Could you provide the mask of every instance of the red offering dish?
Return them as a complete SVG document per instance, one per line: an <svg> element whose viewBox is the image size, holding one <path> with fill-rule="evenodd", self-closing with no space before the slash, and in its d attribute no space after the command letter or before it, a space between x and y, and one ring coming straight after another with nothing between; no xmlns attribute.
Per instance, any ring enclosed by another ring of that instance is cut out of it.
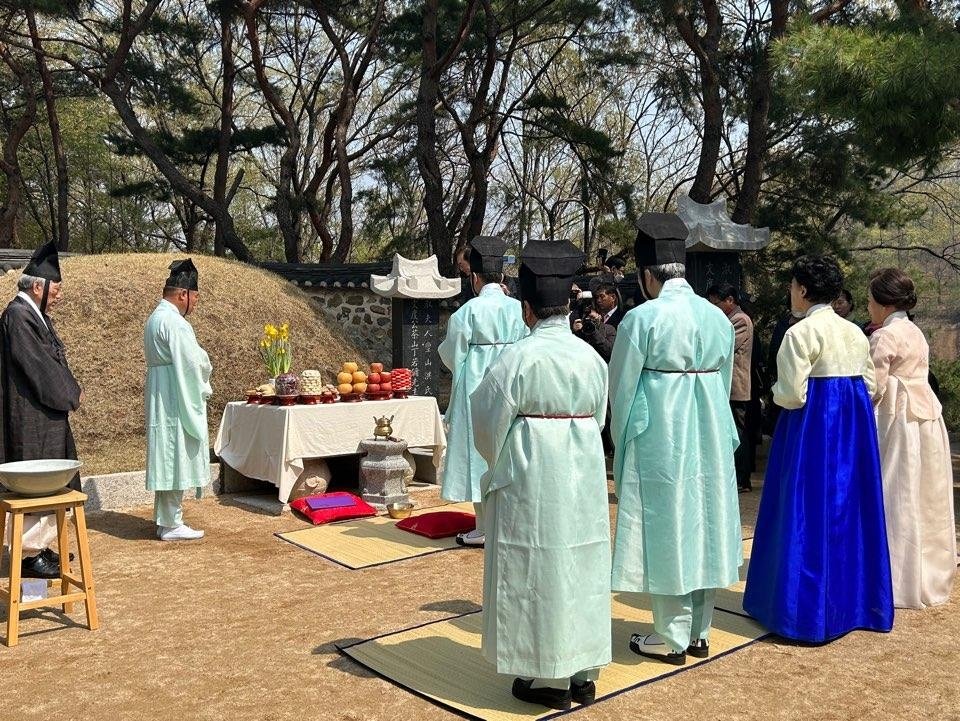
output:
<svg viewBox="0 0 960 721"><path fill-rule="evenodd" d="M372 392L368 391L365 393L365 397L370 400L387 400L392 398L394 394L393 391L386 391Z"/></svg>
<svg viewBox="0 0 960 721"><path fill-rule="evenodd" d="M350 393L348 394L341 394L339 399L343 402L358 402L364 400L364 393Z"/></svg>
<svg viewBox="0 0 960 721"><path fill-rule="evenodd" d="M403 368L395 368L391 373L391 381L392 387L395 397L400 398L406 398L408 393L412 391L412 381L413 375L411 370Z"/></svg>
<svg viewBox="0 0 960 721"><path fill-rule="evenodd" d="M338 396L331 394L322 394L318 397L320 404L329 404L337 402Z"/></svg>
<svg viewBox="0 0 960 721"><path fill-rule="evenodd" d="M246 393L245 396L246 402L249 404L260 404L260 393Z"/></svg>
<svg viewBox="0 0 960 721"><path fill-rule="evenodd" d="M278 395L275 396L276 400L276 404L280 406L291 406L295 405L299 394Z"/></svg>
<svg viewBox="0 0 960 721"><path fill-rule="evenodd" d="M308 405L312 405L320 403L322 398L319 394L315 395L307 394L300 394L298 397L298 402L302 404Z"/></svg>
<svg viewBox="0 0 960 721"><path fill-rule="evenodd" d="M276 397L275 395L263 395L261 394L257 396L257 398L255 402L256 404L267 405L273 404Z"/></svg>

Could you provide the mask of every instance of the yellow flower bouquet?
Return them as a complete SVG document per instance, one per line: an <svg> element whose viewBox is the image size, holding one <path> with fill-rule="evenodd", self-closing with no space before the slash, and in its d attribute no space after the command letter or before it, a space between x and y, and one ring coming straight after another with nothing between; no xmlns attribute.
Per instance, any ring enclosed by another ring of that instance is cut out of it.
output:
<svg viewBox="0 0 960 721"><path fill-rule="evenodd" d="M276 377L289 371L291 364L291 357L289 335L289 323L283 323L279 328L271 324L265 324L264 329L264 334L259 343L259 349L260 355L272 377Z"/></svg>

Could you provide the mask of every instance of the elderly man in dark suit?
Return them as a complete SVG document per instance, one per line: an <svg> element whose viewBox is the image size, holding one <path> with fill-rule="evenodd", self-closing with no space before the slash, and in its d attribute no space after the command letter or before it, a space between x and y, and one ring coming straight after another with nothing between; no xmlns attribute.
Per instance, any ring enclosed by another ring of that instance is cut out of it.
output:
<svg viewBox="0 0 960 721"><path fill-rule="evenodd" d="M730 396L730 403L738 433L740 444L735 454L735 461L737 482L740 492L752 491L751 474L754 464L754 435L751 427L749 409L751 398L751 378L754 329L752 319L739 307L737 290L732 284L724 283L709 287L707 294L708 300L724 311L734 328L735 334L735 347L733 371Z"/></svg>
<svg viewBox="0 0 960 721"><path fill-rule="evenodd" d="M77 459L77 453L69 422L69 413L79 407L83 394L67 363L64 346L57 334L47 313L61 300L61 278L56 245L51 241L37 250L18 282L19 291L0 317L0 426L3 432L0 447L0 462L46 459ZM59 578L59 556L48 547L56 540L56 526L52 515L24 517L22 578ZM79 474L71 482L71 488L79 489Z"/></svg>

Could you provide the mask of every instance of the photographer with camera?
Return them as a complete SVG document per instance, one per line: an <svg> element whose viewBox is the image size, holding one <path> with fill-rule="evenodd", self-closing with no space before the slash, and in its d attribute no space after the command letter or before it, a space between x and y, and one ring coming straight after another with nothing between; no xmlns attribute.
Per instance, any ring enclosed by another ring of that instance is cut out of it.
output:
<svg viewBox="0 0 960 721"><path fill-rule="evenodd" d="M609 361L616 335L616 326L604 322L604 314L597 306L596 299L591 291L581 291L576 302L575 310L571 317L571 327L575 335L588 343L599 353L605 362Z"/></svg>

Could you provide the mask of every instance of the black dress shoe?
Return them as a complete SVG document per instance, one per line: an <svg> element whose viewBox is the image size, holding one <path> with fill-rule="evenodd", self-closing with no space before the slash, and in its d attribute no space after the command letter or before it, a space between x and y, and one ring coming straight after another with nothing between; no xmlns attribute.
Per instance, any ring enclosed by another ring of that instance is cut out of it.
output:
<svg viewBox="0 0 960 721"><path fill-rule="evenodd" d="M705 639L695 639L688 647L686 652L690 655L699 658L707 658L709 655L709 642Z"/></svg>
<svg viewBox="0 0 960 721"><path fill-rule="evenodd" d="M567 710L571 708L572 695L570 689L557 689L544 687L538 688L532 688L533 680L525 680L519 677L514 679L512 690L512 695L522 701L540 705L559 710Z"/></svg>
<svg viewBox="0 0 960 721"><path fill-rule="evenodd" d="M595 702L596 689L594 681L588 681L581 684L571 679L571 692L572 700L577 703L583 705L589 705Z"/></svg>
<svg viewBox="0 0 960 721"><path fill-rule="evenodd" d="M55 564L50 562L49 559L41 553L36 556L23 559L21 565L21 578L60 579L60 574L59 563Z"/></svg>
<svg viewBox="0 0 960 721"><path fill-rule="evenodd" d="M40 555L44 556L52 563L58 566L60 561L60 557L58 553L49 548L42 550ZM72 562L75 557L71 551L68 555L68 559Z"/></svg>
<svg viewBox="0 0 960 721"><path fill-rule="evenodd" d="M632 651L641 656L658 660L673 665L684 665L686 661L686 651L675 652L671 650L656 633L644 635L640 634L633 634L630 639L629 646Z"/></svg>

